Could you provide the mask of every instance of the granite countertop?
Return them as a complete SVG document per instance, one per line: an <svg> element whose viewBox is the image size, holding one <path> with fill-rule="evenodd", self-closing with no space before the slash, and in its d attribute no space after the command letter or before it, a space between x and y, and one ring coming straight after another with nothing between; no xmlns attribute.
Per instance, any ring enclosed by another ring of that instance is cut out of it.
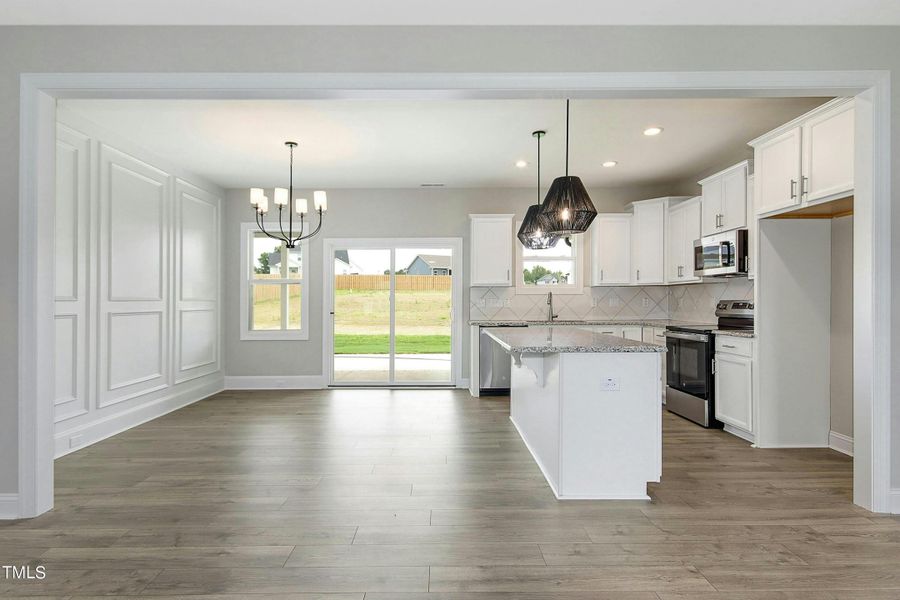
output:
<svg viewBox="0 0 900 600"><path fill-rule="evenodd" d="M507 351L514 353L649 353L666 352L666 346L630 340L615 336L596 333L587 329L575 327L539 326L535 325L523 328L506 327L488 328L483 331Z"/></svg>
<svg viewBox="0 0 900 600"><path fill-rule="evenodd" d="M704 325L716 328L717 323L702 323L668 319L662 319L586 320L569 320L557 319L552 322L553 326L565 325L570 326L646 326L665 327L669 325L677 326ZM469 320L469 325L475 326L488 327L539 326L548 326L547 320Z"/></svg>
<svg viewBox="0 0 900 600"><path fill-rule="evenodd" d="M712 331L713 334L719 335L736 337L749 338L755 338L755 332L751 330L727 330L717 329Z"/></svg>

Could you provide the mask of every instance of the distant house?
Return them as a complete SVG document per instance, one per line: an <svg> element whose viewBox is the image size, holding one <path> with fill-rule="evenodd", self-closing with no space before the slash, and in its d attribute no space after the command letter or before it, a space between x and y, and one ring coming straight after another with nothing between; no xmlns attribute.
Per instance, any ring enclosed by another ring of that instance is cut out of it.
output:
<svg viewBox="0 0 900 600"><path fill-rule="evenodd" d="M452 265L451 261L452 257L448 255L440 255L420 254L410 263L406 270L408 275L452 275Z"/></svg>
<svg viewBox="0 0 900 600"><path fill-rule="evenodd" d="M289 277L296 277L302 275L302 258L297 254L293 253L289 253L288 264L288 273ZM280 264L281 260L281 252L279 251L269 253L268 260L269 269L271 274L280 274L281 270Z"/></svg>
<svg viewBox="0 0 900 600"><path fill-rule="evenodd" d="M559 283L559 279L556 275L552 274L546 274L541 277L535 281L536 285L555 285Z"/></svg>
<svg viewBox="0 0 900 600"><path fill-rule="evenodd" d="M351 262L348 251L346 250L335 250L334 269L334 275L346 275L359 274L360 270L358 266Z"/></svg>

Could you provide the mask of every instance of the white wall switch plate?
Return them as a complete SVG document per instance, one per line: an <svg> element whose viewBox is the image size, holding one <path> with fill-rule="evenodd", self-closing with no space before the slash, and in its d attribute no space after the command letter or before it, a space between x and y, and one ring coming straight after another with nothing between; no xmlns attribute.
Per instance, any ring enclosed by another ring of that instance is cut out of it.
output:
<svg viewBox="0 0 900 600"><path fill-rule="evenodd" d="M601 380L600 387L601 391L619 391L619 379L615 377L606 377Z"/></svg>
<svg viewBox="0 0 900 600"><path fill-rule="evenodd" d="M69 441L69 448L74 448L80 446L82 443L83 435L81 434L71 435Z"/></svg>

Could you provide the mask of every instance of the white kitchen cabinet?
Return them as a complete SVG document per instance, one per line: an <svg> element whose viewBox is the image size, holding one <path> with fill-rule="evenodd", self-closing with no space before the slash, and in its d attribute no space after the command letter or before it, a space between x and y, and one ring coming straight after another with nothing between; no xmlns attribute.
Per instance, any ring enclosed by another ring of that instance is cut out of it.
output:
<svg viewBox="0 0 900 600"><path fill-rule="evenodd" d="M769 215L845 197L853 193L854 185L854 102L852 98L838 98L750 142L754 150L756 171L755 182L755 215Z"/></svg>
<svg viewBox="0 0 900 600"><path fill-rule="evenodd" d="M513 214L470 214L470 286L512 286L513 240Z"/></svg>
<svg viewBox="0 0 900 600"><path fill-rule="evenodd" d="M668 283L682 283L697 282L702 279L694 275L693 263L694 241L701 237L701 198L697 197L670 206L669 210L666 239L667 243L666 267Z"/></svg>
<svg viewBox="0 0 900 600"><path fill-rule="evenodd" d="M708 177L699 182L702 187L702 235L710 235L747 226L747 181L752 165L752 161L744 161Z"/></svg>
<svg viewBox="0 0 900 600"><path fill-rule="evenodd" d="M828 198L833 199L849 193L854 189L854 105L851 100L837 105L828 110L810 117L803 125L802 146L803 172L801 176L801 195L804 202L813 203Z"/></svg>
<svg viewBox="0 0 900 600"><path fill-rule="evenodd" d="M642 341L642 326L624 326L622 336L626 339L637 341Z"/></svg>
<svg viewBox="0 0 900 600"><path fill-rule="evenodd" d="M631 280L631 239L632 215L625 213L612 213L610 214L598 214L590 228L591 242L592 286L617 285L628 285Z"/></svg>
<svg viewBox="0 0 900 600"><path fill-rule="evenodd" d="M730 338L726 336L719 336L716 340L715 367L715 413L718 420L749 433L753 432L752 411L752 393L753 389L752 374L752 340L741 338Z"/></svg>
<svg viewBox="0 0 900 600"><path fill-rule="evenodd" d="M665 283L665 253L666 249L665 234L668 202L668 198L661 198L632 203L633 212L632 231L631 239L632 243L632 283L638 285L661 284Z"/></svg>

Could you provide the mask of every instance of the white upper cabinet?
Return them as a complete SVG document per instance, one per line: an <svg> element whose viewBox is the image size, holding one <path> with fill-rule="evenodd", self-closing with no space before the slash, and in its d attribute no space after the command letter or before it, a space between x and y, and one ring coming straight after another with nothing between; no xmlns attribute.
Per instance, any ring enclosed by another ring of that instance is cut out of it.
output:
<svg viewBox="0 0 900 600"><path fill-rule="evenodd" d="M590 228L591 242L592 286L614 285L625 285L631 282L631 239L632 215L624 213L615 213L611 214L598 214Z"/></svg>
<svg viewBox="0 0 900 600"><path fill-rule="evenodd" d="M666 258L668 283L684 283L701 281L701 278L694 275L693 262L693 242L701 237L701 198L697 197L669 207L667 231L667 249Z"/></svg>
<svg viewBox="0 0 900 600"><path fill-rule="evenodd" d="M800 201L800 158L802 130L799 126L788 130L755 146L755 162L756 166L755 181L755 208L757 215L798 205Z"/></svg>
<svg viewBox="0 0 900 600"><path fill-rule="evenodd" d="M755 214L761 215L787 211L794 208L844 197L852 193L854 186L854 101L849 98L838 98L749 143L755 150Z"/></svg>
<svg viewBox="0 0 900 600"><path fill-rule="evenodd" d="M744 161L709 177L699 182L702 187L702 235L710 235L747 226L747 179L750 173L751 161Z"/></svg>
<svg viewBox="0 0 900 600"><path fill-rule="evenodd" d="M470 286L512 286L513 214L471 214L470 219L471 224L470 237Z"/></svg>
<svg viewBox="0 0 900 600"><path fill-rule="evenodd" d="M854 103L850 101L840 104L832 109L812 117L804 123L802 145L803 167L801 193L805 202L814 202L831 197L839 197L854 190Z"/></svg>
<svg viewBox="0 0 900 600"><path fill-rule="evenodd" d="M658 284L665 284L665 253L666 249L665 234L667 216L668 198L633 202L632 241L632 283L639 285Z"/></svg>

